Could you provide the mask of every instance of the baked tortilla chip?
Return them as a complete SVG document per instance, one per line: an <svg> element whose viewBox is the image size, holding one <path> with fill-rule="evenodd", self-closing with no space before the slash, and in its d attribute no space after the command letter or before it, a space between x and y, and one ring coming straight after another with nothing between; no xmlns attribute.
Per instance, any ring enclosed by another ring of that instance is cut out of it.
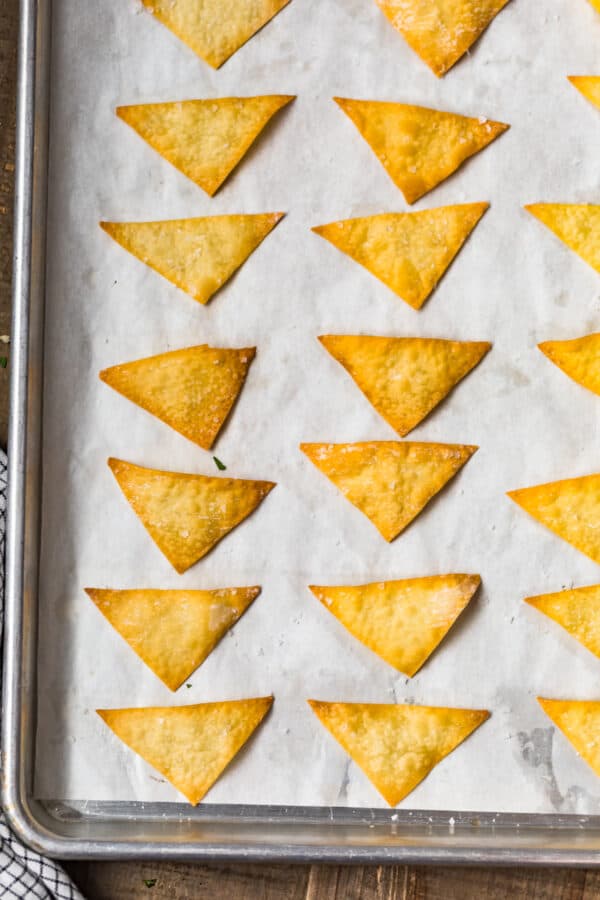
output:
<svg viewBox="0 0 600 900"><path fill-rule="evenodd" d="M369 519L388 542L393 541L425 507L428 503L457 473L478 448L473 446L432 443L385 441L340 444L322 443L302 443L300 448L317 468L332 481L345 497Z"/></svg>
<svg viewBox="0 0 600 900"><path fill-rule="evenodd" d="M281 10L290 0L142 0L145 6L154 14L156 18L212 67L217 69Z"/></svg>
<svg viewBox="0 0 600 900"><path fill-rule="evenodd" d="M347 629L350 633L388 663L409 677L414 676L441 642L480 586L481 578L477 575L454 574L383 582L354 586L309 586L312 593Z"/></svg>
<svg viewBox="0 0 600 900"><path fill-rule="evenodd" d="M509 0L376 0L378 5L391 23L402 35L409 45L439 78L443 75L467 52Z"/></svg>
<svg viewBox="0 0 600 900"><path fill-rule="evenodd" d="M243 385L256 348L226 349L200 345L114 366L100 372L100 378L111 387L204 449L210 449L227 418Z"/></svg>
<svg viewBox="0 0 600 900"><path fill-rule="evenodd" d="M127 500L158 547L180 575L211 551L215 545L254 511L276 484L272 482L215 477L150 469L110 457L108 464Z"/></svg>
<svg viewBox="0 0 600 900"><path fill-rule="evenodd" d="M205 304L233 275L283 217L283 212L253 215L228 215L149 222L100 222L101 227L126 250L199 302Z"/></svg>
<svg viewBox="0 0 600 900"><path fill-rule="evenodd" d="M600 76L567 76L572 85L591 103L600 109Z"/></svg>
<svg viewBox="0 0 600 900"><path fill-rule="evenodd" d="M434 767L460 744L490 716L489 711L395 704L345 703L308 700L309 705L325 727L361 769L390 806L395 806L410 793L431 771Z"/></svg>
<svg viewBox="0 0 600 900"><path fill-rule="evenodd" d="M235 624L260 592L260 586L211 590L108 590L85 588L87 594L110 623L148 667L173 691L177 690L205 660L228 630Z"/></svg>
<svg viewBox="0 0 600 900"><path fill-rule="evenodd" d="M336 360L347 370L357 385L381 416L403 437L420 423L481 360L492 346L487 342L463 342L423 338L394 338L359 335L325 335L318 338Z"/></svg>
<svg viewBox="0 0 600 900"><path fill-rule="evenodd" d="M600 731L600 701L555 700L537 697L538 702L546 714L563 733L567 738L580 756L584 759L597 775L600 775L600 742L598 738Z"/></svg>
<svg viewBox="0 0 600 900"><path fill-rule="evenodd" d="M592 474L508 492L508 496L533 517L564 540L600 564L600 474Z"/></svg>
<svg viewBox="0 0 600 900"><path fill-rule="evenodd" d="M525 598L525 602L537 609L560 625L577 640L593 653L600 658L600 585L592 585L586 587L564 590L559 592Z"/></svg>
<svg viewBox="0 0 600 900"><path fill-rule="evenodd" d="M339 221L316 227L312 230L363 266L413 308L419 310L433 291L481 218L489 207L489 203L473 203L427 210L411 213L391 213Z"/></svg>
<svg viewBox="0 0 600 900"><path fill-rule="evenodd" d="M161 774L194 806L199 803L259 725L272 705L273 697L205 703L178 707L155 707L96 710L100 716L117 737Z"/></svg>
<svg viewBox="0 0 600 900"><path fill-rule="evenodd" d="M551 361L576 382L594 393L600 395L600 333L595 333L571 340L561 341L548 341L538 344L539 348Z"/></svg>
<svg viewBox="0 0 600 900"><path fill-rule="evenodd" d="M272 95L270 96L236 97L124 106L116 108L117 115L131 126L157 152L212 197L241 160L272 117L292 100L294 96Z"/></svg>
<svg viewBox="0 0 600 900"><path fill-rule="evenodd" d="M407 203L412 204L451 175L470 157L479 152L510 127L484 118L473 118L423 107L398 103L334 97L335 101L351 120L379 159L390 177L403 193Z"/></svg>
<svg viewBox="0 0 600 900"><path fill-rule="evenodd" d="M592 6L600 13L600 0L590 0Z"/></svg>
<svg viewBox="0 0 600 900"><path fill-rule="evenodd" d="M570 248L600 274L600 205L584 204L568 204L538 203L525 206L526 210L536 217Z"/></svg>

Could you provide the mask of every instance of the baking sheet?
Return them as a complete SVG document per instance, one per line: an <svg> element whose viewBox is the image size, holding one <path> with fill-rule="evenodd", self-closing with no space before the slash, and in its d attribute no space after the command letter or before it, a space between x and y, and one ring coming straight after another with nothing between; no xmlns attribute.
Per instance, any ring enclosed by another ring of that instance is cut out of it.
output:
<svg viewBox="0 0 600 900"><path fill-rule="evenodd" d="M276 702L267 722L206 798L211 803L381 806L379 794L317 722L304 698L488 707L493 717L402 803L410 809L599 813L600 784L538 709L535 695L597 698L599 662L521 600L522 596L598 581L597 566L531 520L504 496L504 490L598 470L598 399L572 383L534 348L539 339L574 337L599 328L600 284L597 275L520 207L536 200L598 202L599 115L566 81L565 75L592 73L598 61L600 19L585 0L511 1L466 60L440 82L434 78L369 0L295 0L220 70L215 73L136 3L109 0L101 4L54 0L44 420L44 470L36 794L43 799L179 801L175 790L115 739L93 712L96 707L182 703L275 693ZM314 337L327 332L493 339L494 350L446 403L410 435L412 439L480 444L480 450L447 489L394 544L387 545L373 528L299 452L298 442L396 438ZM176 576L130 510L105 463L109 454L157 468L216 474L211 457L100 383L99 368L203 341L224 346L256 345L259 351L236 409L214 450L232 476L274 479L279 485L254 515L185 576ZM346 217L407 209L402 197L355 129L330 99L333 94L416 103L511 122L511 130L412 209L488 199L493 205L423 311L417 314L358 266L308 230L310 226ZM412 681L398 674L352 638L307 591L307 583L354 583L454 571L480 572L484 588L435 656ZM262 583L262 595L184 688L174 695L143 665L84 595L83 586L207 588ZM299 99L283 112L215 198L211 199L158 156L112 112L116 104L257 93L297 93ZM118 247L96 225L101 218L130 220L284 210L289 214L220 294L203 308Z"/></svg>

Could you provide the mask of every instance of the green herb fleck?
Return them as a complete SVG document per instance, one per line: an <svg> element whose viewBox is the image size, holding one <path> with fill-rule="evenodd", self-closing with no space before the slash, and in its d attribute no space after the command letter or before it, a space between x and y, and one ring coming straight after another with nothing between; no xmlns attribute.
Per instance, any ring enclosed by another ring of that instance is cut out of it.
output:
<svg viewBox="0 0 600 900"><path fill-rule="evenodd" d="M227 467L215 456L213 456L213 460L218 470L222 471L226 470Z"/></svg>
<svg viewBox="0 0 600 900"><path fill-rule="evenodd" d="M191 687L192 689L192 684L190 683L186 683L186 688L190 689Z"/></svg>
<svg viewBox="0 0 600 900"><path fill-rule="evenodd" d="M2 368L6 368L8 363L8 361L7 357L0 357L0 367Z"/></svg>
<svg viewBox="0 0 600 900"><path fill-rule="evenodd" d="M147 888L153 888L156 884L158 879L154 878L152 879L144 879L144 883Z"/></svg>

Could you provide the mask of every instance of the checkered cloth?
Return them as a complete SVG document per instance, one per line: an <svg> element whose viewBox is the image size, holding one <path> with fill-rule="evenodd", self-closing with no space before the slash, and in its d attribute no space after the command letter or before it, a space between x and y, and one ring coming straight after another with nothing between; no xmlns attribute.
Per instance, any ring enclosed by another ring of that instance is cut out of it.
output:
<svg viewBox="0 0 600 900"><path fill-rule="evenodd" d="M29 898L35 900L85 900L81 894L61 867L57 864L23 845L10 830L0 811L0 898ZM0 448L0 625L2 610L2 591L4 576L4 546L7 479L7 456Z"/></svg>

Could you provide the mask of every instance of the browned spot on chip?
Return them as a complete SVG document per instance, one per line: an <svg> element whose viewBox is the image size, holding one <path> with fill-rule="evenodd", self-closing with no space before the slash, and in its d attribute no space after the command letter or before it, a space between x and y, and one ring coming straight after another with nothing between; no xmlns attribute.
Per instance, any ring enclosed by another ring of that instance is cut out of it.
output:
<svg viewBox="0 0 600 900"><path fill-rule="evenodd" d="M157 546L180 575L206 554L224 537L254 511L276 484L272 482L215 477L150 469L117 459L111 458L108 463L126 498Z"/></svg>
<svg viewBox="0 0 600 900"><path fill-rule="evenodd" d="M253 733L271 707L273 700L272 696L242 700L234 700L177 707L157 707L96 710L99 715L120 740L158 771L194 805L198 804Z"/></svg>
<svg viewBox="0 0 600 900"><path fill-rule="evenodd" d="M478 448L473 446L413 442L373 441L348 444L301 444L300 448L317 468L333 482L349 501L368 517L387 541L393 541L462 467Z"/></svg>
<svg viewBox="0 0 600 900"><path fill-rule="evenodd" d="M100 222L101 227L126 250L201 303L204 304L226 283L283 217L283 212L253 215L229 215L149 222Z"/></svg>
<svg viewBox="0 0 600 900"><path fill-rule="evenodd" d="M377 156L391 178L400 189L409 205L413 203L455 172L467 159L480 151L508 129L508 125L483 118L473 118L423 107L390 102L350 99L334 97L336 102L351 120Z"/></svg>
<svg viewBox="0 0 600 900"><path fill-rule="evenodd" d="M205 660L224 635L239 619L260 592L260 586L211 590L107 590L86 588L86 592L101 612L143 661L174 692Z"/></svg>
<svg viewBox="0 0 600 900"><path fill-rule="evenodd" d="M453 574L374 583L355 586L309 586L314 595L354 636L396 669L411 677L418 671L444 638L458 617L468 604L482 582L478 575Z"/></svg>
<svg viewBox="0 0 600 900"><path fill-rule="evenodd" d="M434 767L460 744L490 716L487 710L459 709L409 705L324 702L309 699L309 704L322 723L362 770L390 806L394 806L407 796L431 771Z"/></svg>
<svg viewBox="0 0 600 900"><path fill-rule="evenodd" d="M295 97L287 95L269 95L250 97L235 97L123 106L117 108L117 114L143 137L157 152L210 195L214 194L241 160L272 117Z"/></svg>

